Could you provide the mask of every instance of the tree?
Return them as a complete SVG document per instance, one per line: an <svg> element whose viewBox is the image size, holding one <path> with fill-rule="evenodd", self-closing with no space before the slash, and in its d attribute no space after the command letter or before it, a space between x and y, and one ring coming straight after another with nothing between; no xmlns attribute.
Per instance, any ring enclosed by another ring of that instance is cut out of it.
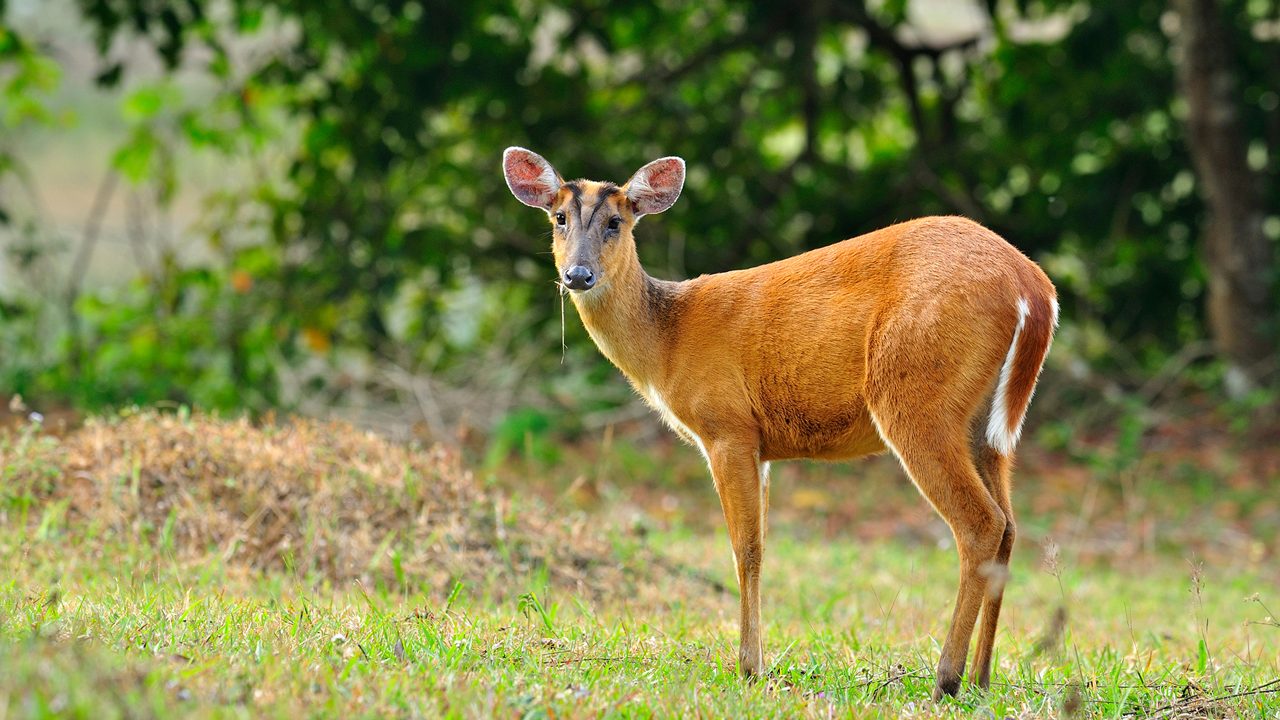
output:
<svg viewBox="0 0 1280 720"><path fill-rule="evenodd" d="M689 161L689 183L678 207L641 231L641 259L657 276L684 276L762 263L911 217L939 213L966 214L992 227L1045 266L1058 286L1069 328L1058 346L1111 375L1138 379L1164 362L1170 352L1205 335L1207 295L1236 280L1214 269L1215 253L1197 252L1205 205L1213 195L1181 123L1167 0L980 2L968 6L978 21L968 35L940 40L918 31L909 0L783 4L720 0L696 3L490 0L464 3L406 0L300 2L296 0L76 0L98 35L104 83L119 82L129 70L111 62L109 49L124 36L150 45L170 68L199 66L221 83L209 113L195 108L173 117L171 135L222 147L235 157L254 156L268 142L286 162L242 194L224 199L209 226L264 240L232 254L228 271L240 274L245 315L272 327L286 361L316 347L377 348L416 368L466 367L475 345L451 344L450 294L494 287L523 329L560 331L542 225L509 200L497 171L501 148L518 143L553 155L564 172L621 181L647 159L677 153ZM1224 0L1225 32L1236 48L1238 134L1252 156L1280 157L1280 123L1271 76L1280 44L1253 41L1249 33L1277 4ZM1252 207L1280 207L1272 160ZM146 170L155 142L142 127L131 167ZM270 51L252 63L234 49L265 35ZM1271 259L1257 256L1253 277L1274 271ZM1273 217L1260 222L1264 241L1280 224ZM1275 319L1263 299L1254 314Z"/></svg>
<svg viewBox="0 0 1280 720"><path fill-rule="evenodd" d="M1242 117L1234 54L1235 41L1222 22L1223 9L1216 0L1174 0L1179 19L1179 84L1187 103L1188 142L1206 205L1202 252L1209 280L1206 300L1208 329L1221 354L1231 362L1227 390L1237 396L1256 384L1265 364L1276 352L1273 326L1277 307L1272 288L1274 269L1273 249L1262 228L1266 216L1260 177L1247 166L1248 139Z"/></svg>

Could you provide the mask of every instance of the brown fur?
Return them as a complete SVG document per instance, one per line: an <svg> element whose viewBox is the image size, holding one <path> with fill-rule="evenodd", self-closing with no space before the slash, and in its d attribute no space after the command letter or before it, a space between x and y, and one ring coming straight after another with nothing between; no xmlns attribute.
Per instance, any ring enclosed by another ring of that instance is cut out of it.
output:
<svg viewBox="0 0 1280 720"><path fill-rule="evenodd" d="M962 217L932 217L906 222L763 266L671 283L648 278L639 264L632 235L635 205L608 184L579 181L562 187L550 204L557 268L588 261L599 280L592 290L571 296L588 331L602 351L681 436L698 445L706 457L723 505L741 590L740 669L750 677L765 671L760 636L759 584L767 516L766 462L792 458L849 459L892 449L915 484L954 531L960 558L960 585L952 621L939 665L935 697L957 692L978 614L984 614L972 680L986 688L1004 580L987 582L994 570L1006 569L1014 538L1013 512L1009 497L1011 459L991 449L982 437L991 396L1014 337L1020 297L1029 309L1010 375L1007 412L1013 424L1021 421L1051 339L1054 288L1039 267L991 231ZM597 205L622 219L619 236L595 243L588 215ZM568 228L557 228L557 212L570 214Z"/></svg>

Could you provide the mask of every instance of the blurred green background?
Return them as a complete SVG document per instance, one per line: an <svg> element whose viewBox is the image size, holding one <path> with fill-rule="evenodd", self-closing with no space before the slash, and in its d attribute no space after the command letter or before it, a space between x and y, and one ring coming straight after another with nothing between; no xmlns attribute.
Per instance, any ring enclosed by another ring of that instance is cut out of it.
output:
<svg viewBox="0 0 1280 720"><path fill-rule="evenodd" d="M644 416L625 385L598 354L569 307L564 339L545 219L509 197L498 166L502 148L516 143L542 152L566 175L620 181L660 154L683 155L690 169L681 202L638 232L641 260L656 277L679 278L763 263L915 216L956 212L984 222L1040 263L1060 289L1064 316L1038 405L1073 410L1195 398L1274 410L1279 305L1275 291L1280 212L1280 2L1270 0L1139 0L1116 2L898 0L800 3L535 1L0 0L0 394L21 394L31 407L86 410L170 401L219 410L340 415L374 427L440 438L475 431L492 452L555 456L555 442Z"/></svg>

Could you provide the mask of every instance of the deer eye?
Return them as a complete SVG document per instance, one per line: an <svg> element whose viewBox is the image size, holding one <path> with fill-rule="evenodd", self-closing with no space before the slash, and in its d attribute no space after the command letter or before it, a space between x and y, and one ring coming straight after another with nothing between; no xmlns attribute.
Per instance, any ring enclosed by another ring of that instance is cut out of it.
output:
<svg viewBox="0 0 1280 720"><path fill-rule="evenodd" d="M611 231L615 231L619 229L621 221L621 218L618 216L613 216L608 222L607 228Z"/></svg>
<svg viewBox="0 0 1280 720"><path fill-rule="evenodd" d="M556 224L560 226L564 226L566 222L566 215L562 212L557 212L555 215Z"/></svg>

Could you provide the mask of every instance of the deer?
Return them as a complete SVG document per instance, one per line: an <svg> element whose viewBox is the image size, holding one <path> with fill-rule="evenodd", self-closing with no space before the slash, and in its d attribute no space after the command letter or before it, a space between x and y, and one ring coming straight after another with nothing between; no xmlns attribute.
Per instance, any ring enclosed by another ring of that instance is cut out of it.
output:
<svg viewBox="0 0 1280 720"><path fill-rule="evenodd" d="M761 586L772 462L791 459L847 460L889 451L953 533L959 561L959 584L952 617L937 667L933 700L958 695L975 626L982 615L969 683L989 689L993 648L1016 529L1011 496L1011 471L1024 419L1058 322L1055 286L1037 264L990 229L960 216L933 216L907 221L761 266L673 281L651 278L640 265L634 231L640 218L670 209L684 189L685 161L672 155L645 164L624 184L585 180L565 181L547 160L531 150L512 146L502 154L505 183L520 202L546 212L552 227L552 252L562 291L567 291L591 339L668 427L703 454L718 494L733 554L740 598L739 674L750 680L766 673L761 634Z"/></svg>

